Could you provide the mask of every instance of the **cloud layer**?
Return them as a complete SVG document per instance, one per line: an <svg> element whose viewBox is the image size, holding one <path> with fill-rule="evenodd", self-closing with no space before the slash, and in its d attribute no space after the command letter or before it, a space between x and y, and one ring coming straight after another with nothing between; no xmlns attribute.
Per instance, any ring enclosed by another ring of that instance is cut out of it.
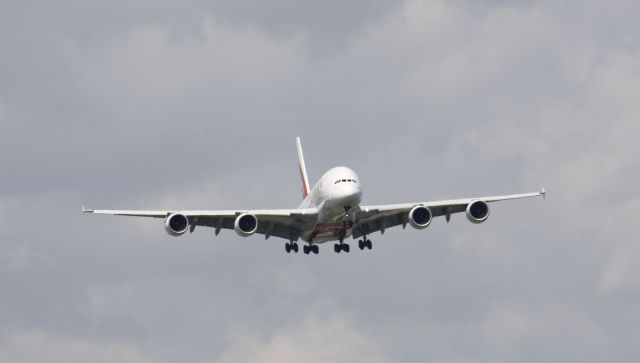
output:
<svg viewBox="0 0 640 363"><path fill-rule="evenodd" d="M640 322L640 281L638 227L640 168L636 143L640 136L640 27L636 2L468 1L409 0L391 5L378 1L323 2L276 1L104 2L86 3L68 0L52 4L36 1L8 1L0 5L0 171L0 287L0 361L216 361L386 361L445 362L634 361L639 353L635 340ZM112 208L284 208L300 203L293 137L301 135L310 178L314 180L337 163L352 166L363 180L365 204L375 204L530 191L546 186L548 199L497 204L488 223L474 227L461 218L436 223L425 231L393 230L375 237L372 252L336 255L324 247L318 256L286 255L281 240L239 237L202 228L179 240L165 235L157 221L79 215L80 206Z"/></svg>

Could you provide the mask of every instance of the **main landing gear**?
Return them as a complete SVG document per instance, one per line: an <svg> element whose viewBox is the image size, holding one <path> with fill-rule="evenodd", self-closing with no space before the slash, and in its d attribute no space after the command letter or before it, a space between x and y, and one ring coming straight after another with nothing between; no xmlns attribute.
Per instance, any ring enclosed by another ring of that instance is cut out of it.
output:
<svg viewBox="0 0 640 363"><path fill-rule="evenodd" d="M372 248L372 244L371 240L367 239L366 236L363 236L363 240L359 240L358 243L360 249L363 250L367 247L370 251Z"/></svg>
<svg viewBox="0 0 640 363"><path fill-rule="evenodd" d="M292 251L296 253L298 253L298 244L294 242L290 242L285 244L285 249L287 253L290 253Z"/></svg>

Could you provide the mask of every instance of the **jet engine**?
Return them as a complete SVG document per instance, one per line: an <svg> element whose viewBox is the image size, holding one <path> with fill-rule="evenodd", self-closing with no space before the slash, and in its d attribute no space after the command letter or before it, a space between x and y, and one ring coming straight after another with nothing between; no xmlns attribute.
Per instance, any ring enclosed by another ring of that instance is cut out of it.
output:
<svg viewBox="0 0 640 363"><path fill-rule="evenodd" d="M179 236L183 234L187 231L189 227L189 223L188 219L185 215L177 213L173 213L166 217L164 225L166 231L169 235L174 236Z"/></svg>
<svg viewBox="0 0 640 363"><path fill-rule="evenodd" d="M421 205L413 207L409 213L409 221L412 226L417 229L423 229L429 226L432 220L432 214L429 208Z"/></svg>
<svg viewBox="0 0 640 363"><path fill-rule="evenodd" d="M488 204L485 202L480 200L476 200L468 204L466 211L466 215L469 221L475 224L483 223L488 217L490 212Z"/></svg>
<svg viewBox="0 0 640 363"><path fill-rule="evenodd" d="M258 221L256 217L253 214L245 213L237 217L234 223L234 228L237 234L243 237L249 236L253 234L257 231Z"/></svg>

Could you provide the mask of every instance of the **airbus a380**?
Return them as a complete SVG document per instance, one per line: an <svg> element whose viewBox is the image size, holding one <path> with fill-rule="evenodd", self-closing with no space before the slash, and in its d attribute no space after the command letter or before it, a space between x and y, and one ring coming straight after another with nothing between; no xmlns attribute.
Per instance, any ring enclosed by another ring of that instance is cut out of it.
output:
<svg viewBox="0 0 640 363"><path fill-rule="evenodd" d="M310 189L303 156L300 139L296 138L299 170L302 184L303 201L297 209L250 210L88 210L83 207L85 213L160 218L164 219L164 226L167 233L173 236L181 236L188 231L192 233L197 226L213 227L217 236L222 229L233 229L240 236L247 237L257 233L265 235L265 239L274 236L286 239L285 247L286 253L299 251L297 240L303 240L303 253L308 254L318 254L319 249L318 245L329 241L338 241L334 245L334 252L350 252L350 246L344 240L348 238L359 239L358 245L361 250L372 248L372 243L368 236L375 232L383 233L386 229L400 225L404 228L408 224L417 229L424 229L430 225L434 217L444 216L448 223L452 214L464 212L469 221L476 224L486 221L490 214L489 203L507 200L545 196L544 188L539 192L509 195L387 205L360 205L362 198L361 180L354 171L346 167L335 167L326 172L314 186Z"/></svg>

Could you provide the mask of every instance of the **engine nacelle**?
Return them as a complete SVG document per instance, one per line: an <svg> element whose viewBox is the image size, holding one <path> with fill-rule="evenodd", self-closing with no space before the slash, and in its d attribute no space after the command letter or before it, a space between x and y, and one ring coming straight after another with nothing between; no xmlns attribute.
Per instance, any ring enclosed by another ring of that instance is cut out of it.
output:
<svg viewBox="0 0 640 363"><path fill-rule="evenodd" d="M234 223L234 228L237 234L243 237L249 236L253 234L257 231L258 225L258 220L253 214L245 213L237 217Z"/></svg>
<svg viewBox="0 0 640 363"><path fill-rule="evenodd" d="M413 207L409 213L409 217L408 218L411 226L417 229L423 229L429 226L432 220L432 214L429 208L421 205Z"/></svg>
<svg viewBox="0 0 640 363"><path fill-rule="evenodd" d="M486 221L489 215L490 211L488 204L485 201L477 200L470 203L469 204L466 209L466 215L468 220L474 224L478 224Z"/></svg>
<svg viewBox="0 0 640 363"><path fill-rule="evenodd" d="M179 236L185 233L189 228L189 223L188 219L185 215L177 213L173 213L166 217L164 225L166 231L169 235L174 236Z"/></svg>

